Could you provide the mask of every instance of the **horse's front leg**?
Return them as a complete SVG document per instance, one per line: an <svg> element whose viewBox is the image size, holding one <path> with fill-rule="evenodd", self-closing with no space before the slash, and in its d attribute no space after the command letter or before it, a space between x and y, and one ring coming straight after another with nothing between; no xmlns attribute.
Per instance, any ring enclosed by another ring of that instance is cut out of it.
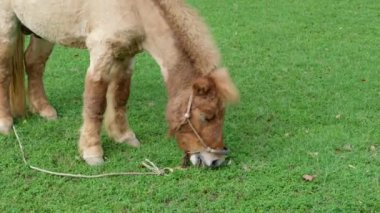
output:
<svg viewBox="0 0 380 213"><path fill-rule="evenodd" d="M124 115L125 111L125 105L129 95L130 73L126 72L129 66L130 60L139 50L136 44L140 43L135 38L137 32L131 31L122 31L111 34L100 40L99 35L104 35L104 29L101 33L96 31L86 39L86 44L90 52L90 66L86 76L84 96L83 121L79 143L79 147L82 157L88 164L93 165L101 164L103 161L103 151L100 141L100 134L103 117L107 103L107 90L111 91L108 93L109 107L108 117L106 123L109 134L119 141L133 139L131 145L138 145L138 141L134 137L133 132L129 131ZM127 133L130 136L126 137Z"/></svg>
<svg viewBox="0 0 380 213"><path fill-rule="evenodd" d="M106 106L106 96L108 84L108 79L104 78L101 74L99 70L95 67L96 68L90 68L87 73L85 81L83 115L83 124L81 129L81 133L79 143L79 148L82 158L90 165L97 165L103 163L103 151L100 140L100 135L101 127L103 116Z"/></svg>
<svg viewBox="0 0 380 213"><path fill-rule="evenodd" d="M25 57L26 65L26 70L28 77L28 93L32 111L47 119L57 119L57 112L49 103L46 96L43 83L43 75L46 63L53 49L53 44L45 40L34 37L36 36L31 36L30 43L26 51Z"/></svg>
<svg viewBox="0 0 380 213"><path fill-rule="evenodd" d="M117 142L119 143L123 143L125 142L134 147L138 147L140 143L137 139L133 131L129 128L127 118L125 114L126 110L126 106L130 93L130 87L132 72L132 59L127 59L123 64L123 66L114 74L108 87L107 96L107 106L105 116L104 124L109 136Z"/></svg>

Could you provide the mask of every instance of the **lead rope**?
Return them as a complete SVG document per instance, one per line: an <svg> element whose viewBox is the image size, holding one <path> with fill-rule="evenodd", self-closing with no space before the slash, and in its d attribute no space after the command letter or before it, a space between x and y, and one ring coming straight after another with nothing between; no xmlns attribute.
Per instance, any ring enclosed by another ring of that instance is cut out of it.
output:
<svg viewBox="0 0 380 213"><path fill-rule="evenodd" d="M98 178L116 176L147 175L154 175L161 176L166 175L174 171L172 168L168 168L168 167L160 169L154 163L147 159L145 159L142 163L143 166L151 171L152 172L122 172L106 173L95 175L89 175L77 174L65 173L49 171L49 170L30 165L26 159L25 151L17 132L15 126L13 126L13 130L15 134L20 150L23 162L27 166L31 169L34 170L52 175L64 177L81 178Z"/></svg>

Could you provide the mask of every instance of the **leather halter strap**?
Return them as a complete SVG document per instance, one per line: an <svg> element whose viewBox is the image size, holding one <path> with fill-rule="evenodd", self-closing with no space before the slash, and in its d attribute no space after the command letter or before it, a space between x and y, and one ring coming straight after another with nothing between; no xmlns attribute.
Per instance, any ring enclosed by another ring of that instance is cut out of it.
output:
<svg viewBox="0 0 380 213"><path fill-rule="evenodd" d="M226 149L214 149L208 146L207 145L202 138L198 132L195 128L190 119L191 115L191 110L193 99L193 94L191 94L189 98L189 99L186 112L184 115L184 119L182 123L179 126L177 130L179 130L181 126L183 126L186 122L192 130L195 135L200 143L205 149L206 152L211 153L225 155L227 155L229 151ZM200 152L198 151L194 152L189 152L189 154L193 154L198 153Z"/></svg>

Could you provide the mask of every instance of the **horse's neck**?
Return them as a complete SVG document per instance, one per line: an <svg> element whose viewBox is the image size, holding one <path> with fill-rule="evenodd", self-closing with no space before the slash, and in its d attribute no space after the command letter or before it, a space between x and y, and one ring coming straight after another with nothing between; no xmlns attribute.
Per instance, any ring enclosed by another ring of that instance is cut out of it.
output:
<svg viewBox="0 0 380 213"><path fill-rule="evenodd" d="M170 29L166 28L166 25L163 29L159 29L158 30L159 26L157 26L146 30L147 36L146 34L146 39L143 45L143 47L154 59L160 67L163 76L166 83L168 80L169 76L177 64L182 53L175 45L175 40Z"/></svg>
<svg viewBox="0 0 380 213"><path fill-rule="evenodd" d="M169 96L173 95L179 91L190 89L190 84L195 76L192 66L188 58L184 54L180 47L176 42L176 39L173 32L165 20L161 15L158 9L154 5L151 10L144 14L143 22L146 35L145 40L143 44L143 48L150 53L150 54L159 65L169 92ZM146 1L146 3L151 2L152 1Z"/></svg>

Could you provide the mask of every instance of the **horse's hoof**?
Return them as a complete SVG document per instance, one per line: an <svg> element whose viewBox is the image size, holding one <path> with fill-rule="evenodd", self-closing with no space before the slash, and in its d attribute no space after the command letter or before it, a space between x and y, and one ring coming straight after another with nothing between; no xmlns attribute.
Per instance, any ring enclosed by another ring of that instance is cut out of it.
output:
<svg viewBox="0 0 380 213"><path fill-rule="evenodd" d="M57 117L57 112L53 107L49 106L47 108L46 106L43 110L42 109L39 113L40 116L48 120L56 120L58 116Z"/></svg>
<svg viewBox="0 0 380 213"><path fill-rule="evenodd" d="M136 148L140 146L140 142L139 141L136 137L134 133L132 131L128 131L118 139L115 141L118 143L126 143L131 146Z"/></svg>
<svg viewBox="0 0 380 213"><path fill-rule="evenodd" d="M87 147L84 149L80 149L81 155L83 160L89 165L93 166L100 165L104 162L103 157L103 151L101 146L99 145L95 145L93 146Z"/></svg>
<svg viewBox="0 0 380 213"><path fill-rule="evenodd" d="M6 126L0 124L0 134L5 135L9 135L10 131L10 128Z"/></svg>
<svg viewBox="0 0 380 213"><path fill-rule="evenodd" d="M104 161L102 157L86 157L88 158L83 158L88 165L92 166L96 166L100 165L104 163Z"/></svg>
<svg viewBox="0 0 380 213"><path fill-rule="evenodd" d="M0 121L0 134L5 135L9 135L12 125L13 122L12 119L4 119L6 120Z"/></svg>
<svg viewBox="0 0 380 213"><path fill-rule="evenodd" d="M133 147L138 148L140 145L140 143L138 139L137 138L133 138L128 140L127 139L126 143Z"/></svg>

